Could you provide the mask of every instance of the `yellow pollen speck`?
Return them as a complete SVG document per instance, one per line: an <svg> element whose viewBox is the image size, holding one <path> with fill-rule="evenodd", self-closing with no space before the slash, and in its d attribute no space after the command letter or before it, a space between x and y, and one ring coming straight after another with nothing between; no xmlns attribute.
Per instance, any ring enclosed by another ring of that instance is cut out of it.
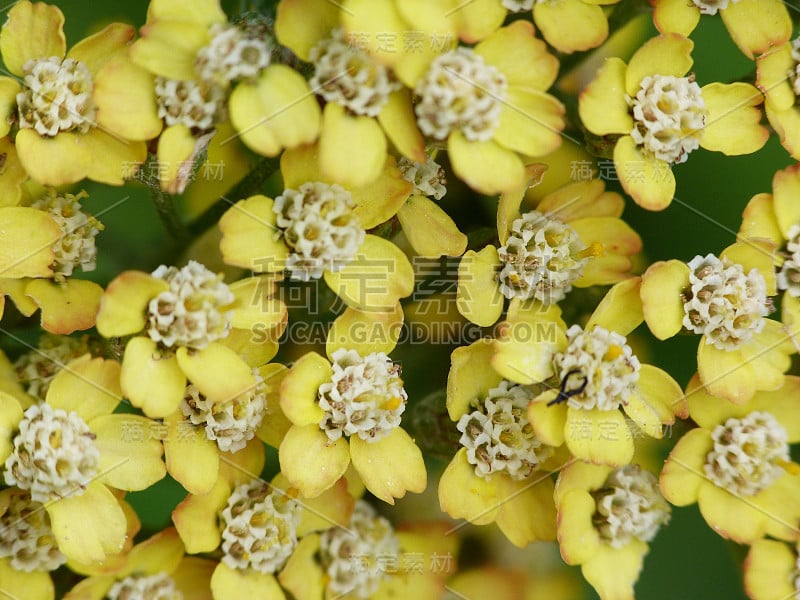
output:
<svg viewBox="0 0 800 600"><path fill-rule="evenodd" d="M605 249L601 243L596 241L591 243L588 247L578 253L577 256L579 258L591 258L601 256L605 254Z"/></svg>
<svg viewBox="0 0 800 600"><path fill-rule="evenodd" d="M782 459L775 459L774 464L781 467L788 473L795 476L800 475L800 465L790 461L786 461Z"/></svg>
<svg viewBox="0 0 800 600"><path fill-rule="evenodd" d="M402 403L402 399L398 397L392 397L383 403L382 408L388 410L394 410L400 407Z"/></svg>
<svg viewBox="0 0 800 600"><path fill-rule="evenodd" d="M603 358L604 361L612 361L619 357L619 356L623 354L623 349L621 346L614 344L609 345L608 349L604 355Z"/></svg>

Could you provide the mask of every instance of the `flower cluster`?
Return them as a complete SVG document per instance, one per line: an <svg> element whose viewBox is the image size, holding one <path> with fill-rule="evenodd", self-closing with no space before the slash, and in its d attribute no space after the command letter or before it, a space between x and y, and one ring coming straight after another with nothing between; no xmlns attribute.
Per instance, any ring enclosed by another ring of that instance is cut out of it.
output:
<svg viewBox="0 0 800 600"><path fill-rule="evenodd" d="M800 156L800 44L785 4L776 0L342 0L264 0L239 13L220 0L150 0L126 17L92 14L88 37L68 45L62 7L21 0L6 7L0 42L0 263L0 596L41 599L322 600L578 598L581 576L603 600L632 600L661 529L686 517L672 508L697 504L708 533L748 547L740 587L753 600L800 596L800 467L793 460L800 434L800 165L785 165ZM755 177L723 187L720 155L743 158ZM705 44L750 69L724 78L704 63ZM730 39L717 49L703 29L718 14ZM759 179L768 151L780 155Z"/></svg>

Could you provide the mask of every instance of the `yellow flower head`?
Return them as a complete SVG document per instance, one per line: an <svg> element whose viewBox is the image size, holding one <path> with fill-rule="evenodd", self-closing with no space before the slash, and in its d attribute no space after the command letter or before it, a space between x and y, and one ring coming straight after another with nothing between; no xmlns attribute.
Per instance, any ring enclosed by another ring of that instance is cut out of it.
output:
<svg viewBox="0 0 800 600"><path fill-rule="evenodd" d="M796 524L800 518L800 467L790 462L789 443L795 443L800 433L796 399L800 383L797 377L786 376L779 389L769 392L758 392L747 402L738 404L710 395L697 376L693 378L686 391L690 416L700 427L690 431L681 438L666 461L660 480L661 490L669 501L679 507L697 502L706 521L719 535L743 544L749 544L767 535L786 540L798 540Z"/></svg>
<svg viewBox="0 0 800 600"><path fill-rule="evenodd" d="M577 462L568 466L561 472L556 486L555 499L558 509L558 538L562 556L568 564L579 565L585 578L595 589L602 600L633 598L633 586L638 579L644 557L649 550L648 544L670 519L670 508L658 489L658 481L654 475L636 465L613 468Z"/></svg>

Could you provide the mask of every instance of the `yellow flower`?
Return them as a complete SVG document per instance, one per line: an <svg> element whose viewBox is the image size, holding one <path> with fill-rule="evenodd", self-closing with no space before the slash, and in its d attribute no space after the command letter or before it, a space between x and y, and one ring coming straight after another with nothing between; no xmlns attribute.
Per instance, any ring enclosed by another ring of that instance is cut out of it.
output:
<svg viewBox="0 0 800 600"><path fill-rule="evenodd" d="M615 4L620 0L563 0L557 1L547 0L543 1L525 0L501 0L500 4L513 12L532 11L533 18L546 42L560 52L567 53L592 49L602 44L608 36L608 22L602 6ZM569 23L568 28L563 25Z"/></svg>
<svg viewBox="0 0 800 600"><path fill-rule="evenodd" d="M413 187L402 176L391 158L386 159L381 177L370 185L348 190L319 176L316 145L284 152L281 161L285 190L276 200L260 195L240 201L224 214L219 224L222 235L220 247L225 263L273 275L287 271L293 279L306 281L323 277L328 285L349 306L365 310L391 312L398 299L410 295L414 284L413 270L406 256L391 242L364 231L384 222L397 212Z"/></svg>
<svg viewBox="0 0 800 600"><path fill-rule="evenodd" d="M800 91L797 73L800 62L800 38L796 38L791 42L783 43L757 58L757 75L756 84L765 96L765 111L770 123L778 134L782 145L794 159L800 158L800 112L796 105L796 99Z"/></svg>
<svg viewBox="0 0 800 600"><path fill-rule="evenodd" d="M560 474L556 485L555 500L558 510L558 538L562 556L569 565L580 565L585 578L595 589L602 600L634 600L633 587L638 579L644 557L649 550L648 543L655 537L660 527L669 521L670 507L660 493L656 477L638 466L628 465L617 469L577 462L566 467Z"/></svg>
<svg viewBox="0 0 800 600"><path fill-rule="evenodd" d="M749 598L753 600L783 600L794 597L798 590L797 574L798 548L775 540L760 539L754 542L751 546L744 564L744 584Z"/></svg>
<svg viewBox="0 0 800 600"><path fill-rule="evenodd" d="M459 266L458 307L462 315L480 326L489 326L495 323L502 313L503 297L523 301L535 299L544 305L556 304L573 288L612 284L631 276L631 256L641 251L641 238L620 218L625 203L619 194L604 191L604 183L599 179L568 184L548 194L537 203L535 209L520 215L520 203L526 191L525 187L501 196L497 216L500 247L487 246L479 252L467 251ZM527 168L531 174L539 165L532 165Z"/></svg>
<svg viewBox="0 0 800 600"><path fill-rule="evenodd" d="M265 364L277 351L278 332L286 324L286 306L274 295L274 283L258 277L247 278L228 285L198 262L191 261L183 268L161 266L152 274L136 271L125 271L111 282L102 298L97 319L97 330L105 337L134 336L126 344L121 377L122 390L131 403L153 418L166 417L175 413L184 397L188 379L204 397L212 402L228 402L254 389L257 383L251 367ZM262 327L269 334L260 339L254 335L255 327Z"/></svg>
<svg viewBox="0 0 800 600"><path fill-rule="evenodd" d="M759 124L761 114L757 106L764 100L758 90L751 85L739 82L730 84L711 83L700 89L692 74L686 75L692 65L693 41L676 34L665 34L650 40L637 50L627 66L620 58L607 58L592 82L584 89L579 98L579 113L584 126L592 133L599 136L619 136L614 145L613 157L616 173L626 192L641 206L650 210L662 210L671 203L675 190L675 180L670 166L686 161L689 153L700 146L729 155L748 154L760 149L768 138L768 131Z"/></svg>
<svg viewBox="0 0 800 600"><path fill-rule="evenodd" d="M778 270L776 281L778 291L784 291L781 299L782 321L788 330L787 334L796 339L800 334L800 209L796 200L800 191L800 166L795 165L776 172L773 178L773 194L759 193L751 199L743 213L741 226L738 233L740 239L770 240L780 250L776 260Z"/></svg>
<svg viewBox="0 0 800 600"><path fill-rule="evenodd" d="M94 270L96 257L95 237L103 227L97 220L83 212L79 200L87 196L84 191L76 195L67 193L58 194L51 189L27 206L5 206L0 209L0 243L7 247L0 257L0 292L11 297L22 314L28 317L40 308L42 328L52 333L65 334L93 327L103 289L96 283L71 277L78 268L85 272Z"/></svg>
<svg viewBox="0 0 800 600"><path fill-rule="evenodd" d="M554 376L558 386L539 395L529 406L528 418L541 442L555 446L565 443L572 454L580 460L612 466L629 464L634 452L634 441L625 416L648 436L660 439L663 435L662 426L674 423L675 416L686 413L680 387L667 373L651 365L641 364L624 338L642 322L642 311L639 296L639 277L613 285L583 328L575 324L567 329L556 306L544 307L535 305L522 308L512 301L506 322L502 324L500 337L496 340L491 364L504 378L524 384L548 382Z"/></svg>
<svg viewBox="0 0 800 600"><path fill-rule="evenodd" d="M704 518L711 528L723 537L744 544L750 544L767 535L784 540L797 540L799 536L796 524L800 518L800 467L790 462L789 445L800 440L800 423L797 400L800 389L800 377L785 376L783 386L772 392L758 392L746 403L736 404L709 394L695 376L686 389L690 416L700 426L684 434L672 451L663 468L660 481L662 493L675 506L685 506L697 502Z"/></svg>
<svg viewBox="0 0 800 600"><path fill-rule="evenodd" d="M534 540L555 540L556 513L552 499L554 490L550 472L561 467L568 457L538 439L527 416L527 407L534 394L529 388L513 384L499 376L491 367L492 340L482 339L466 347L456 349L452 355L447 387L447 410L461 434L459 450L442 475L439 484L439 497L442 510L455 518L463 518L478 525L496 522L503 534L514 544L522 548Z"/></svg>
<svg viewBox="0 0 800 600"><path fill-rule="evenodd" d="M148 119L156 108L159 121L163 117L166 126L159 140L157 153L161 188L169 193L182 193L189 181L188 175L196 158L204 153L219 126L216 136L225 135L224 143L230 143L237 134L244 143L261 154L274 157L284 148L312 142L316 139L319 128L320 111L303 76L283 65L271 64L273 45L266 24L258 20L229 24L218 0L201 0L194 2L190 11L172 0L155 0L149 4L147 22L141 31L142 37L131 46L129 64L120 64L115 73L108 75L108 87L111 92L124 88L122 81L131 74L145 71L141 78L150 77L150 99L146 102ZM235 131L230 132L228 115Z"/></svg>
<svg viewBox="0 0 800 600"><path fill-rule="evenodd" d="M128 414L112 414L122 397L119 384L120 364L86 355L69 363L52 381L44 403L25 406L7 393L0 393L0 460L4 461L5 483L30 491L32 501L42 503L49 517L53 535L58 548L68 559L87 564L100 561L123 550L128 534L128 523L122 506L110 488L141 491L165 476L161 443L147 434L151 422L144 417Z"/></svg>
<svg viewBox="0 0 800 600"><path fill-rule="evenodd" d="M315 352L308 352L294 363L281 384L280 401L282 412L292 424L280 443L279 456L282 473L306 497L313 498L331 487L347 470L351 463L366 487L375 496L391 504L408 491L421 492L426 488L427 477L422 454L410 436L400 426L407 399L399 366L387 356L397 341L384 333L397 330L402 321L402 310L397 306L394 319L379 313L362 313L349 309L338 318L329 332L326 346L327 360Z"/></svg>
<svg viewBox="0 0 800 600"><path fill-rule="evenodd" d="M779 0L677 0L650 0L654 8L653 21L661 33L676 33L688 37L696 27L702 14L713 15L719 14L733 41L748 58L753 59L755 55L766 53L774 46L778 46L788 40L792 31L792 23L786 6Z"/></svg>
<svg viewBox="0 0 800 600"><path fill-rule="evenodd" d="M432 523L415 523L416 527L396 529L363 500L358 500L347 527L334 527L322 532L305 536L299 543L279 576L279 582L298 600L322 600L333 597L345 600L355 600L367 597L374 600L387 600L403 597L431 600L441 597L444 577L449 574L445 567L437 570L435 561L453 557L458 537L447 535L448 524Z"/></svg>
<svg viewBox="0 0 800 600"><path fill-rule="evenodd" d="M27 173L37 182L49 185L62 185L86 178L114 185L121 185L134 167L145 159L146 149L143 141L131 141L114 128L114 119L107 120L95 101L95 77L108 61L127 51L127 45L134 35L134 28L117 22L78 43L67 53L63 30L64 16L57 7L23 0L12 7L0 33L0 47L5 65L9 72L22 79L22 85L12 78L0 78L0 105L4 106L8 117L0 127L0 134L7 135L14 119L18 120L19 126L14 142L20 163ZM54 104L57 98L71 108L65 109Z"/></svg>
<svg viewBox="0 0 800 600"><path fill-rule="evenodd" d="M65 600L99 599L108 597L126 598L129 593L134 596L151 594L166 598L190 598L198 600L211 600L210 579L216 563L206 559L185 556L185 549L175 528L168 528L138 544L109 564L98 566L70 564L72 569L88 576L74 587L64 596Z"/></svg>
<svg viewBox="0 0 800 600"><path fill-rule="evenodd" d="M645 321L653 334L659 339L667 339L685 329L702 335L697 352L698 371L702 382L712 394L740 404L748 401L757 390L775 390L783 384L783 373L790 367L790 355L795 352L791 338L779 322L766 318L771 309L768 297L776 294L776 282L773 267L774 244L767 239L733 243L717 257L712 254L697 256L687 264L678 260L660 261L650 266L643 276L641 294Z"/></svg>

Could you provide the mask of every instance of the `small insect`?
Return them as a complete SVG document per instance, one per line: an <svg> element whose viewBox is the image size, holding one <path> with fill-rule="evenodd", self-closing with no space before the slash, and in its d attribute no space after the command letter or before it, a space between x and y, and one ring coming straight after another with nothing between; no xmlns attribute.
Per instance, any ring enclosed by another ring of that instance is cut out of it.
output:
<svg viewBox="0 0 800 600"><path fill-rule="evenodd" d="M547 403L547 407L565 402L571 397L582 393L585 389L588 383L588 378L580 369L576 368L567 372L561 382L559 392L555 399ZM571 377L575 375L579 375L582 381L578 386L570 389L568 387Z"/></svg>

